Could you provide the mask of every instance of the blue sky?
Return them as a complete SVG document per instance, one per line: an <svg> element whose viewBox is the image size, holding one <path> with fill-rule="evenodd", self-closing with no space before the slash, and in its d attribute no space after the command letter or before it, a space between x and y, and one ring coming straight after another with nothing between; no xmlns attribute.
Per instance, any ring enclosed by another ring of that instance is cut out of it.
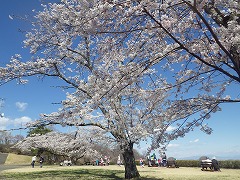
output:
<svg viewBox="0 0 240 180"><path fill-rule="evenodd" d="M212 115L210 119L206 121L213 129L213 133L211 135L207 135L197 129L184 137L170 143L167 153L168 156L173 156L179 159L180 158L205 155L214 156L218 158L227 158L238 157L240 160L240 119L239 114L240 104L234 103L236 104L226 104L222 106L222 111ZM51 86L61 84L55 79L49 79L39 80L35 78L30 78L30 83L26 85L17 85L15 81L0 87L1 97L6 99L0 111L0 113L4 113L5 117L0 119L0 129L5 129L21 127L25 123L37 119L40 113L49 113L57 110L59 106L52 103L57 103L64 99L65 92L62 91ZM19 16L32 15L32 9L39 10L41 2L38 0L8 0L6 1L1 1L0 12L0 40L1 38L0 45L0 65L2 66L7 63L14 54L22 54L23 58L29 58L28 50L23 48L24 34L19 31L20 28L23 31L31 29L29 24L14 17ZM239 94L239 85L236 85L236 87L232 87L230 93ZM13 134L17 134L22 133L24 136L24 131L14 131ZM144 151L144 145L139 151ZM51 0L46 0L44 1L48 2Z"/></svg>

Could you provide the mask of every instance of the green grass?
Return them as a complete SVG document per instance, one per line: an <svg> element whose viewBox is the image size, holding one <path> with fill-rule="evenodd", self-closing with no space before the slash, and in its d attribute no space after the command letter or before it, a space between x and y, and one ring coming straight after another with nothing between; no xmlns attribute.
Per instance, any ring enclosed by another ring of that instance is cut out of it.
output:
<svg viewBox="0 0 240 180"><path fill-rule="evenodd" d="M20 164L30 164L31 162L32 157L30 156L22 155L18 155L11 153L9 153L5 163L7 165L11 165L11 164L15 165Z"/></svg>
<svg viewBox="0 0 240 180"><path fill-rule="evenodd" d="M124 173L124 171L104 170L106 171L93 169L89 170L81 169L79 170L72 170L52 171L45 171L26 173L12 173L6 174L1 177L1 175L0 174L0 179L4 179L8 180L12 179L12 180L16 179L27 180L32 179L36 180L41 179L52 180L56 179L56 180L60 179L65 180L72 180L76 179L85 180L101 179L108 180L120 180Z"/></svg>
<svg viewBox="0 0 240 180"><path fill-rule="evenodd" d="M0 175L0 179L7 180L19 180L17 179L26 180L32 179L37 180L73 180L77 179L84 180L99 180L97 179L106 180L117 180L124 179L124 167L113 166L104 166L100 167L92 166L74 166L70 167L50 166L45 166L42 168L37 167L33 168L29 167L24 167L16 169L8 170L3 171ZM240 179L240 169L224 169L220 172L201 171L200 168L183 168L185 167L175 169L173 168L148 168L150 167L140 168L139 166L139 170L142 180L216 180L235 180Z"/></svg>

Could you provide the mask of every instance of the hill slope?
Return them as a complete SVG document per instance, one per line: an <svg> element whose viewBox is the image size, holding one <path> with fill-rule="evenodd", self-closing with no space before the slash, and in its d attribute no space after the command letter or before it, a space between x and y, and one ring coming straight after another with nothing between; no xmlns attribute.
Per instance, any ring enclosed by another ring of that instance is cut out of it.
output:
<svg viewBox="0 0 240 180"><path fill-rule="evenodd" d="M32 158L31 156L21 155L20 155L9 153L6 159L5 164L7 165L11 165L26 164L30 164L31 162L31 158Z"/></svg>

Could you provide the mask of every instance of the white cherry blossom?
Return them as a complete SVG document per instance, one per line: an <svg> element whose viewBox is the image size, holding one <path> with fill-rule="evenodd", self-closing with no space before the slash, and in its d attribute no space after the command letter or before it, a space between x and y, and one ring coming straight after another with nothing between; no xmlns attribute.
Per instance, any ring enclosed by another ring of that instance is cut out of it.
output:
<svg viewBox="0 0 240 180"><path fill-rule="evenodd" d="M227 0L211 1L199 0L189 1L185 0L141 1L127 1L117 0L113 1L99 0L84 1L74 0L62 0L62 3L54 3L43 6L44 9L36 14L33 29L26 34L25 46L29 48L33 56L31 60L22 60L18 54L6 66L0 68L0 83L4 84L15 79L20 83L27 83L27 76L57 77L67 84L70 90L66 93L66 99L62 101L62 107L59 111L48 114L42 114L39 120L28 126L59 124L63 126L94 126L100 128L119 144L125 161L125 178L129 179L139 176L135 163L133 153L133 145L150 137L152 141L150 149L155 149L166 145L172 140L183 136L195 127L199 127L208 134L213 130L207 126L204 120L209 118L212 113L221 110L219 104L227 102L239 102L239 95L226 96L226 92L232 84L239 86L240 79L239 42L239 0ZM177 127L172 131L167 131L168 127Z"/></svg>

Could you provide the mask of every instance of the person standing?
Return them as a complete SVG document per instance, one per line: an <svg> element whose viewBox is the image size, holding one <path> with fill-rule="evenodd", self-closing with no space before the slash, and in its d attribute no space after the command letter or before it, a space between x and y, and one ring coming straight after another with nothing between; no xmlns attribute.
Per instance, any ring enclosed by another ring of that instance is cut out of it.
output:
<svg viewBox="0 0 240 180"><path fill-rule="evenodd" d="M220 171L219 164L217 160L216 161L216 157L213 157L212 160L212 169L215 171Z"/></svg>
<svg viewBox="0 0 240 180"><path fill-rule="evenodd" d="M31 165L33 169L36 161L36 156L33 156L32 159Z"/></svg>
<svg viewBox="0 0 240 180"><path fill-rule="evenodd" d="M140 158L140 165L143 169L144 167L144 163L142 158Z"/></svg>
<svg viewBox="0 0 240 180"><path fill-rule="evenodd" d="M96 166L99 166L99 159L96 159Z"/></svg>
<svg viewBox="0 0 240 180"><path fill-rule="evenodd" d="M162 158L160 156L158 159L158 167L161 167L162 165Z"/></svg>
<svg viewBox="0 0 240 180"><path fill-rule="evenodd" d="M110 163L110 155L107 159L107 164L109 167Z"/></svg>
<svg viewBox="0 0 240 180"><path fill-rule="evenodd" d="M107 161L108 157L106 156L104 156L104 161L107 165Z"/></svg>
<svg viewBox="0 0 240 180"><path fill-rule="evenodd" d="M44 161L44 159L41 155L39 160L40 166L41 169Z"/></svg>
<svg viewBox="0 0 240 180"><path fill-rule="evenodd" d="M151 156L149 154L147 157L148 165L148 167L151 167L152 166L151 161Z"/></svg>
<svg viewBox="0 0 240 180"><path fill-rule="evenodd" d="M121 159L120 154L119 154L117 162L117 165L121 166Z"/></svg>
<svg viewBox="0 0 240 180"><path fill-rule="evenodd" d="M102 157L100 159L100 165L103 166L104 165L104 161Z"/></svg>
<svg viewBox="0 0 240 180"><path fill-rule="evenodd" d="M167 164L167 157L165 153L166 152L163 152L162 157L162 163L165 168Z"/></svg>

